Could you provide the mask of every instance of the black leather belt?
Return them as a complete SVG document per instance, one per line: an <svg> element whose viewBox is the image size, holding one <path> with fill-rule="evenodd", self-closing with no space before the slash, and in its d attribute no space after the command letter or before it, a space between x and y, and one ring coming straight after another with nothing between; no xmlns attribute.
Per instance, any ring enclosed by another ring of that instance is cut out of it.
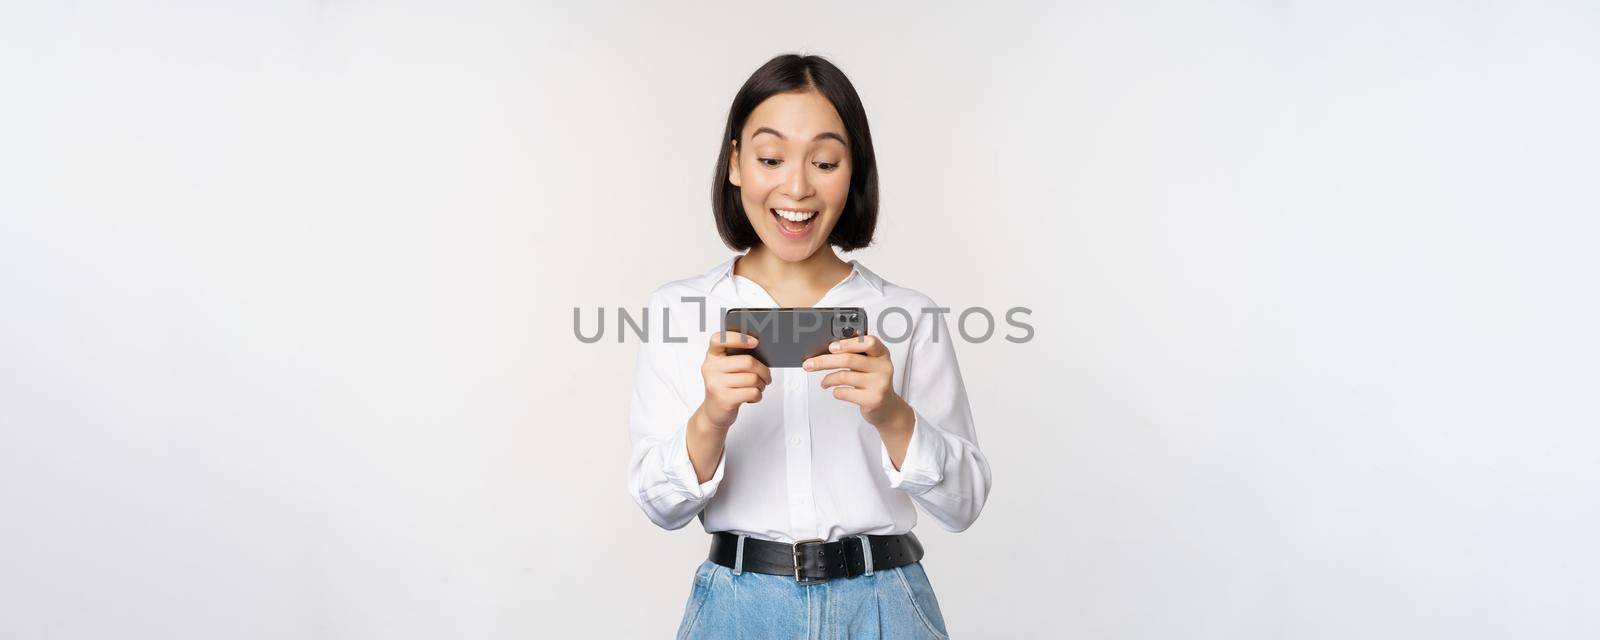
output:
<svg viewBox="0 0 1600 640"><path fill-rule="evenodd" d="M827 543L821 539L802 540L792 544L745 537L741 570L765 574L793 576L801 585L821 584L834 577L852 578L866 573L869 565L861 538L853 536ZM899 535L867 535L872 571L885 570L918 562L923 556L924 550L912 532ZM709 559L716 564L732 568L738 563L738 535L717 531L712 538Z"/></svg>

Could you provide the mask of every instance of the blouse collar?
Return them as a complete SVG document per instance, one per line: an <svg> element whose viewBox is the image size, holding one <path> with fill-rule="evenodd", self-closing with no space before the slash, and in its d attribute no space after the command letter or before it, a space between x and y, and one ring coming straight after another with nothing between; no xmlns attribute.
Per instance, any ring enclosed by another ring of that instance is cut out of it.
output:
<svg viewBox="0 0 1600 640"><path fill-rule="evenodd" d="M734 265L738 258L745 254L740 254L729 258L701 276L700 281L700 288L709 294L715 294L718 288L722 286L731 286ZM857 260L852 259L848 262L852 267L851 273L836 286L842 286L854 279L858 279L868 285L879 295L883 295L886 283L882 278L864 266Z"/></svg>

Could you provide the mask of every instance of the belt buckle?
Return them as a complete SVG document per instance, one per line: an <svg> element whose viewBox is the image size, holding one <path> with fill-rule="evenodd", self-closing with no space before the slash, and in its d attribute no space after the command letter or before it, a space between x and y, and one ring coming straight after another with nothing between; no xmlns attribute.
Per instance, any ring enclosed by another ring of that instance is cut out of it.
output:
<svg viewBox="0 0 1600 640"><path fill-rule="evenodd" d="M827 582L827 578L809 580L802 577L802 564L801 559L802 555L801 546L808 544L824 544L826 540L819 538L800 540L792 544L792 557L794 565L794 576L800 586L822 584Z"/></svg>

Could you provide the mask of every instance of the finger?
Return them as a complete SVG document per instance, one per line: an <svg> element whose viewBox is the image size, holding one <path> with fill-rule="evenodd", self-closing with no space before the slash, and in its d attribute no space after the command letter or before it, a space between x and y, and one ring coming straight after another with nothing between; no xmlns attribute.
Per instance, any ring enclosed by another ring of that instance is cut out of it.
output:
<svg viewBox="0 0 1600 640"><path fill-rule="evenodd" d="M762 390L751 387L742 387L729 390L728 397L742 403L758 403L762 398Z"/></svg>
<svg viewBox="0 0 1600 640"><path fill-rule="evenodd" d="M714 364L717 370L730 373L753 370L753 365L757 362L752 355L745 354L729 355L714 359Z"/></svg>
<svg viewBox="0 0 1600 640"><path fill-rule="evenodd" d="M757 374L749 372L723 374L718 382L723 386L729 388L762 388L766 384Z"/></svg>
<svg viewBox="0 0 1600 640"><path fill-rule="evenodd" d="M745 372L755 373L768 383L772 380L770 369L750 355L732 355L716 359L717 370L730 373Z"/></svg>
<svg viewBox="0 0 1600 640"><path fill-rule="evenodd" d="M888 354L887 349L882 340L870 335L863 335L855 337L842 339L829 344L830 353L859 353L874 357Z"/></svg>
<svg viewBox="0 0 1600 640"><path fill-rule="evenodd" d="M867 402L870 396L870 392L857 388L841 386L833 388L832 393L836 399L847 401L858 405L862 405Z"/></svg>
<svg viewBox="0 0 1600 640"><path fill-rule="evenodd" d="M835 354L825 354L808 359L801 366L806 370L811 371L831 369L850 369L858 371L875 371L878 365L872 361L875 359L860 354L848 353L837 353Z"/></svg>
<svg viewBox="0 0 1600 640"><path fill-rule="evenodd" d="M821 388L828 388L843 385L858 388L866 387L871 384L872 378L870 374L847 370L840 370L829 374L821 380Z"/></svg>
<svg viewBox="0 0 1600 640"><path fill-rule="evenodd" d="M712 355L726 355L728 349L743 348L750 348L757 344L757 339L749 335L731 331L719 331L711 334L708 347L708 353Z"/></svg>
<svg viewBox="0 0 1600 640"><path fill-rule="evenodd" d="M756 374L747 372L738 372L734 373L718 373L710 381L711 386L721 389L746 388L766 389L767 383L759 378Z"/></svg>

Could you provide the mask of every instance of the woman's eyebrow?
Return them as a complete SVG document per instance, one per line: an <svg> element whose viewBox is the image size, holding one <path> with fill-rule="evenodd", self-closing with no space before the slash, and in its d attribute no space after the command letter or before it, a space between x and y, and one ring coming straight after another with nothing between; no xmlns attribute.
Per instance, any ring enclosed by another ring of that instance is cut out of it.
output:
<svg viewBox="0 0 1600 640"><path fill-rule="evenodd" d="M831 131L826 131L814 136L813 141L824 139L833 139L848 147L848 144L842 135ZM760 127L752 134L752 138L763 133L769 133L781 139L788 139L781 133L768 127Z"/></svg>

